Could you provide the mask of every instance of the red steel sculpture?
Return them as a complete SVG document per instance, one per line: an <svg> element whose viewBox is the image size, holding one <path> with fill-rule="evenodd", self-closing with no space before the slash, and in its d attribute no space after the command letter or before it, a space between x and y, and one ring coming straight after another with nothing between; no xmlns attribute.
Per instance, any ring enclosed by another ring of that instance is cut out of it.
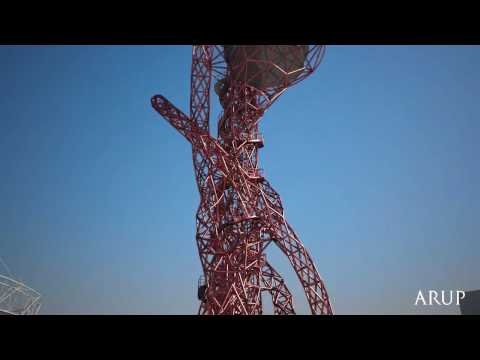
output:
<svg viewBox="0 0 480 360"><path fill-rule="evenodd" d="M326 289L310 255L286 219L280 197L265 178L259 166L258 150L264 146L263 138L259 132L259 123L265 111L286 89L311 75L321 62L325 49L324 45L193 45L191 76L190 115L185 114L160 95L153 96L151 100L153 108L160 114L191 143L194 169L200 195L200 203L196 216L196 239L204 274L198 283L199 314L262 314L262 291L271 294L275 314L295 314L291 294L282 278L266 259L265 250L270 243L275 243L288 258L304 289L312 314L332 314L332 309ZM209 130L210 104L210 91L212 84L223 108L218 121L218 137L212 137Z"/></svg>

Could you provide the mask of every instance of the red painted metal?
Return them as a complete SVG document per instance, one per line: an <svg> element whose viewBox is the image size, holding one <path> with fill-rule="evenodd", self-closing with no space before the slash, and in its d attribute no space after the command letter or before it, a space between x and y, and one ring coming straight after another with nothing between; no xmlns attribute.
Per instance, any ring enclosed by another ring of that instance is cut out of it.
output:
<svg viewBox="0 0 480 360"><path fill-rule="evenodd" d="M309 76L320 64L324 51L324 45L273 45L239 46L202 45L193 47L191 77L190 115L186 115L162 96L156 95L151 100L153 108L159 113L191 143L194 169L201 200L196 216L196 238L204 275L199 283L200 314L262 314L262 292L271 294L275 314L294 314L292 296L282 278L266 260L265 250L270 243L275 243L288 258L302 285L313 314L332 314L332 309L326 289L311 257L285 218L280 197L265 178L263 172L259 167L258 151L264 144L258 128L261 117L271 104L288 88ZM210 106L210 91L214 87L223 109L218 121L218 137L213 137L209 130Z"/></svg>

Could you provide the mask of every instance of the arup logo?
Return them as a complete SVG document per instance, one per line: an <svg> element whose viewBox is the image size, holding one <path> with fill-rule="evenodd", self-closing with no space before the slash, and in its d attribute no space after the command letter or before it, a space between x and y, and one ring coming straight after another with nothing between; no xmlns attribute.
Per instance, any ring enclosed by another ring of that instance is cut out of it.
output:
<svg viewBox="0 0 480 360"><path fill-rule="evenodd" d="M455 290L457 291L451 290L447 291L445 290L441 290L439 295L439 292L435 290L428 290L428 296L424 296L424 295L420 289L419 291L414 305L417 306L420 304L426 306L439 305L443 305L447 306L452 304L455 300L455 305L459 305L460 300L465 299L465 291L459 290Z"/></svg>

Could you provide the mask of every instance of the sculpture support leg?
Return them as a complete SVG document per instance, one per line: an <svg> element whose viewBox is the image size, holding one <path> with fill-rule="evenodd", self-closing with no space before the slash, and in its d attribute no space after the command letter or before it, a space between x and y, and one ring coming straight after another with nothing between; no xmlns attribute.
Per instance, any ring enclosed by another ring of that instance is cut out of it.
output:
<svg viewBox="0 0 480 360"><path fill-rule="evenodd" d="M296 315L293 307L292 296L289 290L286 286L283 279L279 273L266 261L262 267L261 274L262 285L263 289L267 291L271 294L272 298L272 302L274 307L274 313L277 315Z"/></svg>
<svg viewBox="0 0 480 360"><path fill-rule="evenodd" d="M262 193L266 200L267 205L266 222L271 234L272 239L288 258L298 277L305 291L311 310L312 314L332 314L332 311L328 295L323 281L318 272L311 257L291 227L286 221L283 213L283 209L279 195L275 191L266 180L262 187Z"/></svg>

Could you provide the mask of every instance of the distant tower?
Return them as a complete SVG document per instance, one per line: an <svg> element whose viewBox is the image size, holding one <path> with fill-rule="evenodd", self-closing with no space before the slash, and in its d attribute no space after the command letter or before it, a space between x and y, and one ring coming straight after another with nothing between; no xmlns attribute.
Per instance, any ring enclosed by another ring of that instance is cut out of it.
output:
<svg viewBox="0 0 480 360"><path fill-rule="evenodd" d="M304 289L312 314L332 314L332 308L323 282L311 257L285 218L280 197L265 178L263 172L259 167L259 150L265 145L259 130L259 123L264 113L277 98L288 88L309 76L320 64L324 51L324 45L261 45L257 46L237 45L203 45L193 47L191 77L190 116L186 115L162 96L156 95L151 100L153 107L191 143L195 176L200 194L200 204L196 217L196 238L204 275L200 278L198 286L198 297L201 302L198 314L262 314L262 292L271 294L275 314L295 314L291 294L281 276L267 261L265 251L269 244L274 243L288 258ZM213 82L223 110L218 120L218 137L211 136L209 129L210 105L210 90ZM292 126L298 124L299 119L292 119Z"/></svg>
<svg viewBox="0 0 480 360"><path fill-rule="evenodd" d="M476 290L472 291L469 291L465 292L465 298L463 298L460 302L460 310L462 315L480 315L480 290Z"/></svg>
<svg viewBox="0 0 480 360"><path fill-rule="evenodd" d="M0 275L0 315L35 315L39 312L41 304L41 297L38 292L18 281L6 276Z"/></svg>

